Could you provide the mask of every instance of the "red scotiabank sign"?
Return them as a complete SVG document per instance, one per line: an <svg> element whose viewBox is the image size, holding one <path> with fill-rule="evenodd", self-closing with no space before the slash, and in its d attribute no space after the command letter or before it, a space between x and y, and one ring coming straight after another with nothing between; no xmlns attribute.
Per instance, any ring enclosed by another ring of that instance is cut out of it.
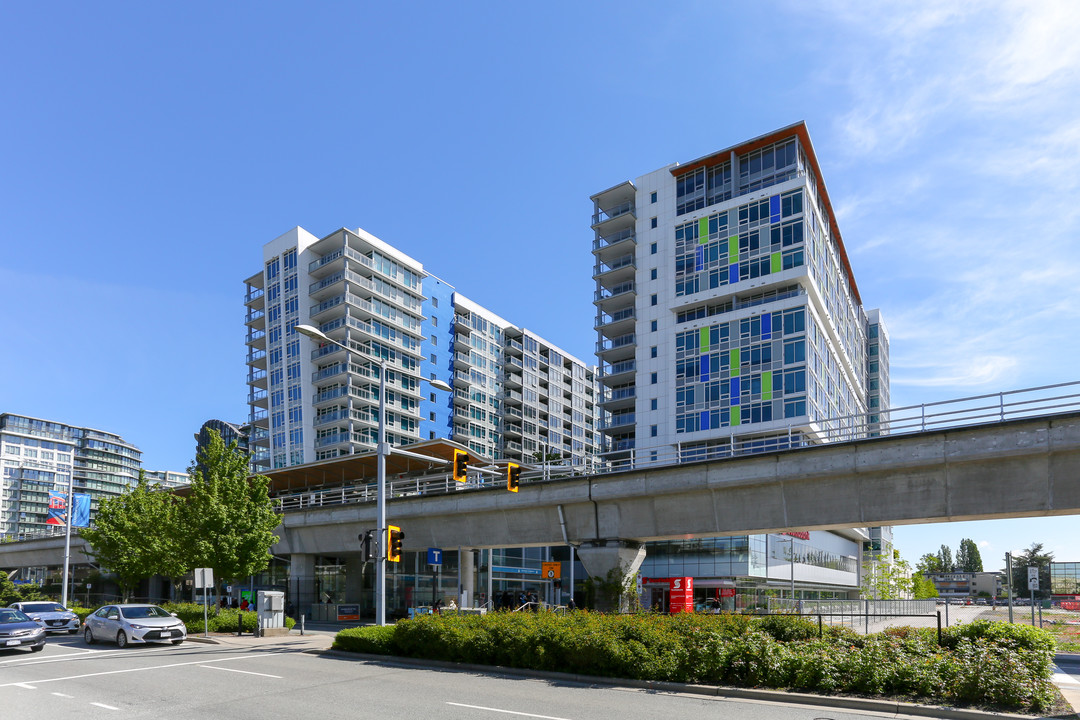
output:
<svg viewBox="0 0 1080 720"><path fill-rule="evenodd" d="M720 588L720 592L719 594L721 598L728 597L736 597L736 588Z"/></svg>
<svg viewBox="0 0 1080 720"><path fill-rule="evenodd" d="M779 533L782 535L786 535L805 540L809 540L809 535L810 535L808 531L792 531L790 532Z"/></svg>
<svg viewBox="0 0 1080 720"><path fill-rule="evenodd" d="M674 614L682 612L693 612L694 608L693 601L693 577L682 577L680 578L669 578L670 604L670 613Z"/></svg>

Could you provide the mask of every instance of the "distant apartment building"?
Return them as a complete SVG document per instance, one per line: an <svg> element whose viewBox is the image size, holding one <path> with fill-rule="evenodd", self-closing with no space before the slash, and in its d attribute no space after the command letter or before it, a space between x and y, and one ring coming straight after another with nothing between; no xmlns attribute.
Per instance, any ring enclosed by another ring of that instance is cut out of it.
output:
<svg viewBox="0 0 1080 720"><path fill-rule="evenodd" d="M942 599L962 599L984 597L995 598L1004 595L1004 576L999 572L958 572L930 573L925 575L934 585Z"/></svg>
<svg viewBox="0 0 1080 720"><path fill-rule="evenodd" d="M375 449L377 435L379 362L386 362L386 439L395 446L438 437L454 440L486 459L531 460L537 453L556 454L569 463L586 464L598 451L596 370L548 341L463 297L452 285L428 273L420 262L363 230L340 229L320 239L299 227L264 245L261 269L246 280L250 447L254 469L262 471L330 459ZM312 325L350 350L329 343L319 347L295 331L296 324ZM420 382L422 378L443 380L453 387L452 397Z"/></svg>
<svg viewBox="0 0 1080 720"><path fill-rule="evenodd" d="M66 493L70 483L76 493L90 494L91 500L91 521L101 499L125 493L136 481L141 467L141 451L114 433L4 412L0 417L0 459L3 465L3 476L0 482L0 537L16 539L55 532L57 527L47 523L50 490Z"/></svg>
<svg viewBox="0 0 1080 720"><path fill-rule="evenodd" d="M806 125L798 123L684 163L675 163L591 196L597 341L604 457L611 465L639 467L861 438L888 431L882 414L889 406L888 333L878 310L865 310ZM826 597L858 587L863 554L891 547L891 532L863 528L841 533L803 533L807 538L776 535L650 544L642 575L665 575L698 567L694 585L737 583L767 590L794 576L808 592Z"/></svg>
<svg viewBox="0 0 1080 720"><path fill-rule="evenodd" d="M190 477L188 473L172 471L149 471L145 471L145 476L150 486L158 486L164 488L175 488L184 486L190 484Z"/></svg>

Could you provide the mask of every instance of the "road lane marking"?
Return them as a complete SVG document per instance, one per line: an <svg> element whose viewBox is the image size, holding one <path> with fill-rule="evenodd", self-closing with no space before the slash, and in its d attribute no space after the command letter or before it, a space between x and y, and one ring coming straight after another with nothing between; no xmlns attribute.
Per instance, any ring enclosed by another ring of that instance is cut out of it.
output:
<svg viewBox="0 0 1080 720"><path fill-rule="evenodd" d="M11 683L8 685L18 687L25 689L34 690L38 689L36 687L27 683L20 682L18 683ZM33 681L36 682L38 681Z"/></svg>
<svg viewBox="0 0 1080 720"><path fill-rule="evenodd" d="M145 667L131 668L126 669L82 674L63 677L41 679L32 681L36 684L40 684L102 676L171 668L184 666L205 664L244 659L268 657L284 653L280 652L269 652L235 656L213 660L202 660ZM25 682L0 684L0 688L12 686L26 686Z"/></svg>
<svg viewBox="0 0 1080 720"><path fill-rule="evenodd" d="M543 720L567 720L566 718L562 718L515 711L481 706L472 705L450 702L446 702L447 705L473 709L484 710L494 712L542 719Z"/></svg>
<svg viewBox="0 0 1080 720"><path fill-rule="evenodd" d="M119 708L105 704L96 702L90 702L91 705L110 710L119 710Z"/></svg>
<svg viewBox="0 0 1080 720"><path fill-rule="evenodd" d="M139 657L142 653L178 651L176 647L148 648L133 652L126 650L89 649L79 653L73 653L61 655L51 655L45 658L40 658L35 655L24 658L15 658L8 660L0 661L0 665L12 664L21 666L43 664L69 661L75 659L88 659L92 657L101 657L106 654L115 655L122 653L126 656Z"/></svg>
<svg viewBox="0 0 1080 720"><path fill-rule="evenodd" d="M208 665L201 665L200 667L211 669L227 671L260 676L278 679L283 679L282 676L235 669Z"/></svg>
<svg viewBox="0 0 1080 720"><path fill-rule="evenodd" d="M58 692L54 692L50 694L59 697L68 698L72 698L75 696L71 696L63 693Z"/></svg>

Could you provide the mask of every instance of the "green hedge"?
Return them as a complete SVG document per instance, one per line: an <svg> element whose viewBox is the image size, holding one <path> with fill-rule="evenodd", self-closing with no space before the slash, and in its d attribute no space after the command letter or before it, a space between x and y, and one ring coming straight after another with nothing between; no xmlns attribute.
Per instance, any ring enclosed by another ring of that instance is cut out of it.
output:
<svg viewBox="0 0 1080 720"><path fill-rule="evenodd" d="M203 605L196 603L165 603L160 606L179 617L184 623L189 634L201 634L208 625L210 632L237 632L238 615L243 615L243 632L252 633L257 629L257 613L253 611L241 611L234 609L223 609L216 606L209 606L206 621L204 619ZM71 607L70 609L78 615L82 621L98 608ZM285 617L285 625L289 630L294 627L296 621L290 617Z"/></svg>
<svg viewBox="0 0 1080 720"><path fill-rule="evenodd" d="M1050 678L1055 641L1049 633L1027 626L978 622L947 629L939 647L935 630L900 628L864 637L845 629L829 629L819 638L817 624L796 616L751 617L739 615L609 615L579 612L567 614L539 613L497 613L485 615L425 615L390 626L345 629L337 634L333 648L347 651L566 672L596 676L781 689L818 693L851 693L879 696L894 696L1005 709L1044 710L1052 704L1054 693Z"/></svg>

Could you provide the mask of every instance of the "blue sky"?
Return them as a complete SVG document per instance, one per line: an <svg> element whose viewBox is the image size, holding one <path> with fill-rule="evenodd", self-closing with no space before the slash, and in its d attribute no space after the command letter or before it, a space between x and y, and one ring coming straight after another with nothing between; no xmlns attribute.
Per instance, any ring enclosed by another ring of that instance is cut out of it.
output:
<svg viewBox="0 0 1080 720"><path fill-rule="evenodd" d="M7 236L0 262L6 352L0 354L0 409L114 431L140 447L151 469L184 469L193 458L193 434L206 419L246 417L242 280L259 269L261 245L297 224L320 236L339 227L362 227L400 248L480 304L590 360L595 343L589 195L675 161L686 161L801 119L809 127L864 301L882 310L891 330L894 407L1077 379L1078 340L1080 96L1080 6L1073 2L838 2L684 3L671 7L631 0L617 3L205 3L10 3L0 8L0 218ZM1074 518L898 528L898 545L908 560L971 536L989 559L1040 541L1062 558L1075 560Z"/></svg>

